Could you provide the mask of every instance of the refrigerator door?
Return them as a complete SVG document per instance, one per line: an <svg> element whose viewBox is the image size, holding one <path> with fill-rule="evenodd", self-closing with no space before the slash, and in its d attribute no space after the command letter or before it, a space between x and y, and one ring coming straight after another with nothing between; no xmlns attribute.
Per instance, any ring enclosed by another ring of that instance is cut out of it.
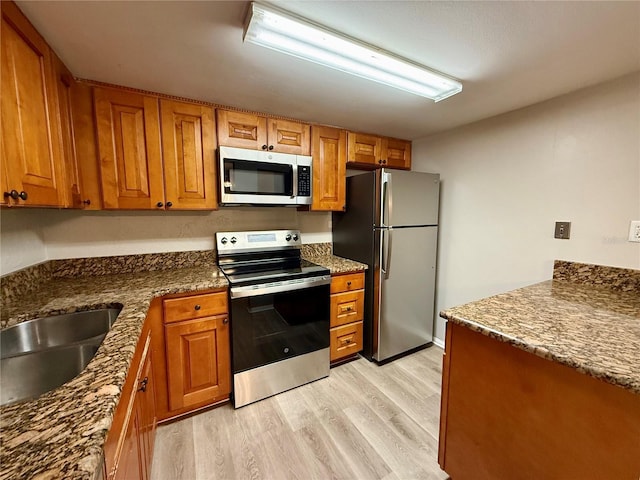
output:
<svg viewBox="0 0 640 480"><path fill-rule="evenodd" d="M403 226L438 225L439 193L439 174L381 169L376 172L379 185L380 205L379 216L376 222L377 226Z"/></svg>
<svg viewBox="0 0 640 480"><path fill-rule="evenodd" d="M381 361L433 341L433 327L437 234L437 226L391 229L383 229L381 247L381 269L374 288L377 300L378 322L374 327L374 346L374 360Z"/></svg>

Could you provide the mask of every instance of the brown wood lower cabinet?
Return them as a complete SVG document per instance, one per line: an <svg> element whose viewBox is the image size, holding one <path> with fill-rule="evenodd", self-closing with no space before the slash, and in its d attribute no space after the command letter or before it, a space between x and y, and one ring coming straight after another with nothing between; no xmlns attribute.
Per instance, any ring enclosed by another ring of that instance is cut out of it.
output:
<svg viewBox="0 0 640 480"><path fill-rule="evenodd" d="M155 361L156 396L159 421L163 421L175 418L229 399L231 388L230 346L227 295L226 289L194 295L169 296L154 300L149 311L154 325L153 349Z"/></svg>
<svg viewBox="0 0 640 480"><path fill-rule="evenodd" d="M362 350L363 344L364 293L364 272L337 275L332 278L331 288L330 329L330 358L331 362L341 361L355 355Z"/></svg>
<svg viewBox="0 0 640 480"><path fill-rule="evenodd" d="M640 472L640 395L579 372L575 369L538 356L448 321L443 371L439 450L439 464L454 480L525 479L622 479L637 480Z"/></svg>
<svg viewBox="0 0 640 480"><path fill-rule="evenodd" d="M114 415L112 426L107 436L104 449L105 455L105 466L108 480L123 480L140 479L145 480L150 478L150 472L155 432L157 421L156 412L151 343L151 331L146 324L132 361L120 401Z"/></svg>

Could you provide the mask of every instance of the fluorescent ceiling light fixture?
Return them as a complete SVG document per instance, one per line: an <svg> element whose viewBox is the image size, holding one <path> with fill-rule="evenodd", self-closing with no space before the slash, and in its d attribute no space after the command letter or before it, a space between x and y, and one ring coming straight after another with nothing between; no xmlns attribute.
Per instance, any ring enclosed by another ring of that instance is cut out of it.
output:
<svg viewBox="0 0 640 480"><path fill-rule="evenodd" d="M244 41L259 45L344 72L431 99L437 102L462 91L462 84L456 80L425 67L349 37L277 8L252 2L245 22Z"/></svg>

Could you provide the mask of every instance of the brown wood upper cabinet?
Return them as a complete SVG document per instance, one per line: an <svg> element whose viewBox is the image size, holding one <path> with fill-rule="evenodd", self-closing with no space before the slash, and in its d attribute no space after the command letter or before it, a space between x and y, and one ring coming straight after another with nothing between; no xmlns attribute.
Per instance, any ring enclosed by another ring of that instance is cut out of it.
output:
<svg viewBox="0 0 640 480"><path fill-rule="evenodd" d="M215 152L216 144L213 108L196 104L162 99L160 103L162 134L163 157L165 184L165 195L167 202L172 202L172 209L215 209L217 205L217 194L215 162Z"/></svg>
<svg viewBox="0 0 640 480"><path fill-rule="evenodd" d="M218 139L220 145L244 148L302 155L310 155L310 125L288 120L270 118L253 114L217 109L217 117Z"/></svg>
<svg viewBox="0 0 640 480"><path fill-rule="evenodd" d="M217 206L215 184L215 131L212 108L200 105L168 100L159 101L157 97L116 89L95 88L94 95L104 209L213 209Z"/></svg>
<svg viewBox="0 0 640 480"><path fill-rule="evenodd" d="M406 140L371 135L359 133L348 132L348 148L347 165L359 168L371 169L384 167L389 168L405 169L409 170L411 167L411 142Z"/></svg>
<svg viewBox="0 0 640 480"><path fill-rule="evenodd" d="M313 184L313 202L311 206L311 210L343 211L346 207L346 166L347 134L345 130L330 127L312 126L312 131Z"/></svg>
<svg viewBox="0 0 640 480"><path fill-rule="evenodd" d="M2 143L0 161L3 192L0 203L12 206L65 206L64 177L59 127L56 115L57 107L56 85L51 51L48 45L14 3L2 1L0 6L1 12L1 78L2 90L1 101Z"/></svg>

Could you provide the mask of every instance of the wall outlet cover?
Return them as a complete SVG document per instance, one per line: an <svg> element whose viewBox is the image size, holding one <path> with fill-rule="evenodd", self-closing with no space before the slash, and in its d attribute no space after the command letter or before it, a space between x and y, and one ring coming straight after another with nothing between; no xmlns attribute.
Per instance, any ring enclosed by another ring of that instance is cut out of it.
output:
<svg viewBox="0 0 640 480"><path fill-rule="evenodd" d="M640 243L640 220L636 221L631 221L630 224L628 241L631 242L636 242Z"/></svg>
<svg viewBox="0 0 640 480"><path fill-rule="evenodd" d="M569 239L570 237L571 222L555 222L555 228L554 237L558 239Z"/></svg>

